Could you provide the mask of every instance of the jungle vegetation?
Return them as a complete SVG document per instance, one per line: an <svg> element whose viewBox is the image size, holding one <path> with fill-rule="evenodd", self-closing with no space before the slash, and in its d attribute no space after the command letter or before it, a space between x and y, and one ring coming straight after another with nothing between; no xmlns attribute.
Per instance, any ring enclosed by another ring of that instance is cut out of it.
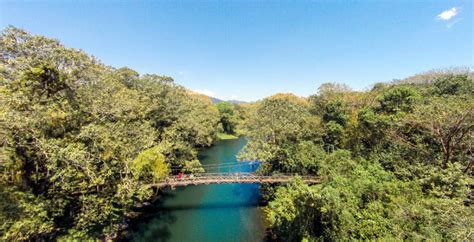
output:
<svg viewBox="0 0 474 242"><path fill-rule="evenodd" d="M293 173L321 176L321 184L309 186L297 179L287 186L261 186L262 194L267 203L265 211L271 230L271 239L292 241L367 239L441 239L474 240L473 187L473 163L474 88L473 75L469 69L426 73L395 82L375 84L370 91L353 91L345 85L330 83L322 85L317 93L307 99L289 94L277 94L253 104L213 103L208 97L194 93L176 84L171 77L149 74L140 75L127 67L119 68L110 67L80 50L65 48L59 41L35 35L10 26L0 33L0 241L70 239L112 239L120 237L137 208L160 195L146 185L177 171L193 172L202 170L196 157L198 148L211 145L220 133L246 136L249 142L240 155L241 159L262 161L258 172L264 174Z"/></svg>
<svg viewBox="0 0 474 242"><path fill-rule="evenodd" d="M79 239L116 238L119 232L126 229L128 219L133 213L133 208L154 197L156 192L145 185L163 178L171 172L171 167L189 171L199 167L200 163L196 158L196 148L208 146L215 140L221 118L217 107L205 96L192 94L182 87L174 83L170 77L151 74L141 75L128 68L115 68L105 65L82 51L66 48L56 40L30 34L20 29L9 27L2 31L0 38L0 161L0 240L48 240L54 238Z"/></svg>
<svg viewBox="0 0 474 242"><path fill-rule="evenodd" d="M474 103L474 88L473 73L468 69L457 69L430 72L390 83L375 84L371 90L363 92L353 91L345 85L330 83L321 85L317 93L308 98L302 98L289 94L276 94L257 103L247 122L245 134L250 141L240 155L241 159L263 161L258 172L263 174L292 173L319 175L322 180L319 185L308 186L297 179L287 186L261 186L262 194L267 201L266 216L271 228L271 239L286 241L355 240L379 239L388 240L459 240L472 241L474 237L473 181Z"/></svg>

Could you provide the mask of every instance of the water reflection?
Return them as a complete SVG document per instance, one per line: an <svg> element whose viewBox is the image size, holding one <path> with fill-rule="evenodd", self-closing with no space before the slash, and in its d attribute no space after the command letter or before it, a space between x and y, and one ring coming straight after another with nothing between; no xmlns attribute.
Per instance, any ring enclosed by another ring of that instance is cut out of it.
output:
<svg viewBox="0 0 474 242"><path fill-rule="evenodd" d="M135 222L132 229L134 231L132 241L262 241L265 235L261 217L261 210L257 207L260 196L257 184L215 184L213 185L205 185L193 186L166 191L160 199L145 211L145 215L140 217L139 221ZM203 164L233 163L237 164L236 156L246 143L245 139L219 141L215 146L200 152L199 158ZM232 168L230 172L248 172L257 168L258 164L252 163Z"/></svg>

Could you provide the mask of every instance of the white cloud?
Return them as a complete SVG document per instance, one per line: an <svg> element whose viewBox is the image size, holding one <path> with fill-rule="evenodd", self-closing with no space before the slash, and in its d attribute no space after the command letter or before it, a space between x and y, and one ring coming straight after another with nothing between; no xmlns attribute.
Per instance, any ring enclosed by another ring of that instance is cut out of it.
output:
<svg viewBox="0 0 474 242"><path fill-rule="evenodd" d="M455 7L452 8L444 11L438 15L437 14L438 19L444 20L448 21L449 20L455 16L459 13L459 8Z"/></svg>
<svg viewBox="0 0 474 242"><path fill-rule="evenodd" d="M205 89L201 90L193 90L194 92L202 94L213 97L216 97L216 94L213 92L209 90Z"/></svg>

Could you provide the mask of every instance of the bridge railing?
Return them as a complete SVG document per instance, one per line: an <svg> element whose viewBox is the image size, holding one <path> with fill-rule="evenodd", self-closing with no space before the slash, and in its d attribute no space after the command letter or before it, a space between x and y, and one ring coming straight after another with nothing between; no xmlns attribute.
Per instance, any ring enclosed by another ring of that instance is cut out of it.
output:
<svg viewBox="0 0 474 242"><path fill-rule="evenodd" d="M300 175L295 173L291 173L268 175L260 175L253 172L222 172L218 173L206 173L183 175L182 177L178 176L172 176L168 177L160 183L171 183L188 182L197 181L195 182L204 181L214 181L218 184L218 181L227 181L232 180L237 181L241 180L242 181L267 181L272 180L274 181L289 180L296 177L299 177L304 180L310 180L312 181L318 178L316 176Z"/></svg>
<svg viewBox="0 0 474 242"><path fill-rule="evenodd" d="M263 175L258 174L254 172L208 172L204 173L185 174L181 177L178 175L168 176L168 178L178 178L182 179L186 178L196 178L217 177L215 176L224 177L288 177L292 176L307 177L313 177L315 176L307 175L303 175L296 173L285 173L281 174Z"/></svg>

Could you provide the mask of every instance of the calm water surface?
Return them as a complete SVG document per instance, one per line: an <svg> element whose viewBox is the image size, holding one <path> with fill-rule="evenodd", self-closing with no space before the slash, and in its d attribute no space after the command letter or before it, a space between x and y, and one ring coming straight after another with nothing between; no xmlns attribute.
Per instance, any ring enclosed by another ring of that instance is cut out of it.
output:
<svg viewBox="0 0 474 242"><path fill-rule="evenodd" d="M135 233L133 234L132 241L175 241L179 242L194 241L262 241L264 236L264 229L261 212L257 205L259 197L258 184L217 184L215 185L205 185L193 186L167 191L163 198L155 204L155 210L147 212L142 221L136 225ZM244 138L220 141L213 146L200 152L199 157L202 164L237 163L236 155L242 149L246 142ZM250 171L256 167L247 165L230 171ZM227 168L223 168L221 172L228 172Z"/></svg>

